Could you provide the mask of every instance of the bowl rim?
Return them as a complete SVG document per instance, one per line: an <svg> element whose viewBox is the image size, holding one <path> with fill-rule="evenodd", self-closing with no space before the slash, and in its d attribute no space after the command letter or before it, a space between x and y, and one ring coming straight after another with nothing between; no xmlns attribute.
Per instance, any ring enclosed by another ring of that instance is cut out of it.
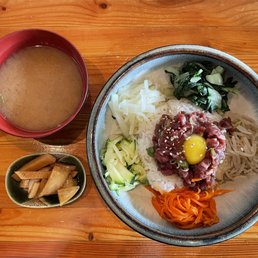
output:
<svg viewBox="0 0 258 258"><path fill-rule="evenodd" d="M96 143L96 128L95 123L98 119L103 104L110 93L121 78L128 72L140 65L146 62L159 57L170 55L187 54L203 56L221 61L234 68L248 79L258 88L258 77L254 70L238 59L220 50L200 45L178 44L176 45L169 45L149 50L133 58L117 70L109 79L99 93L92 109L87 129L87 155L90 171L98 191L103 199L117 217L133 229L139 233L154 240L164 243L179 246L203 246L218 243L229 239L239 235L258 221L258 204L239 221L221 230L196 236L183 236L173 235L162 232L158 232L148 228L140 223L126 212L118 207L105 182L102 176L96 153L97 148Z"/></svg>
<svg viewBox="0 0 258 258"><path fill-rule="evenodd" d="M83 165L81 161L75 156L71 154L64 153L58 152L36 152L38 153L33 153L22 156L13 161L8 167L6 171L5 180L5 189L7 194L11 201L17 205L25 208L42 209L49 208L62 207L71 203L77 200L81 197L85 190L87 183L87 178L85 170ZM83 175L84 181L83 179L82 186L79 190L77 194L77 196L75 196L67 202L62 206L58 204L59 203L48 206L31 206L25 205L22 203L18 202L14 199L10 193L8 186L8 178L11 172L11 168L18 162L24 159L25 158L36 157L44 154L50 154L57 157L57 156L61 156L61 158L66 157L70 157L78 162L82 169Z"/></svg>
<svg viewBox="0 0 258 258"><path fill-rule="evenodd" d="M37 28L32 28L28 29L24 29L12 32L7 34L0 38L0 43L2 41L20 34L32 33L44 33L60 39L64 42L75 52L80 63L74 58L70 56L76 63L79 68L80 66L80 72L83 83L83 90L80 102L78 106L71 116L70 116L59 125L51 129L46 130L42 131L35 131L27 130L17 127L11 123L7 121L6 123L10 124L11 127L16 129L15 130L9 131L8 129L6 130L0 126L0 130L2 130L11 135L27 138L40 138L48 136L55 133L63 128L73 121L78 114L82 108L88 96L89 92L88 93L89 85L89 77L86 63L84 61L82 56L79 51L71 41L57 33L49 30ZM53 47L55 48L61 51L59 48ZM8 57L13 54L12 52Z"/></svg>

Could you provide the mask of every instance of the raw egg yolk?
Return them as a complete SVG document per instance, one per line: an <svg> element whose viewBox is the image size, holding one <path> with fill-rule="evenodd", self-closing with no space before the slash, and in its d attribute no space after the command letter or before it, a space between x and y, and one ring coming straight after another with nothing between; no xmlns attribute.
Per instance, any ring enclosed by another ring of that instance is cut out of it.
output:
<svg viewBox="0 0 258 258"><path fill-rule="evenodd" d="M184 154L186 159L189 164L193 165L197 164L202 161L205 155L206 151L207 148L205 139L202 137L198 135L192 135L185 140L183 148L184 148Z"/></svg>

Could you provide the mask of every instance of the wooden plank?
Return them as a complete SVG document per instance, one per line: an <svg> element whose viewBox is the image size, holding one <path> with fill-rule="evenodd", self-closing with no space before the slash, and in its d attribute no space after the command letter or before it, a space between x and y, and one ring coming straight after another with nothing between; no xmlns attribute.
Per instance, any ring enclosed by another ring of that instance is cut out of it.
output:
<svg viewBox="0 0 258 258"><path fill-rule="evenodd" d="M227 242L214 245L209 247L205 246L196 248L192 247L179 247L162 244L151 240L143 241L135 240L129 241L125 240L111 241L96 241L92 235L86 241L58 241L50 242L40 241L35 243L25 242L8 242L0 243L1 254L5 257L16 257L20 256L22 250L23 257L31 257L33 253L37 257L106 257L147 257L183 257L187 258L198 257L202 258L211 257L232 257L239 258L246 257L253 258L257 257L257 241L253 240L248 242L244 240L234 239Z"/></svg>
<svg viewBox="0 0 258 258"><path fill-rule="evenodd" d="M65 27L69 25L69 27L83 26L92 27L107 27L111 28L115 27L163 27L174 26L183 24L189 26L225 26L231 27L234 26L258 26L258 2L253 0L227 1L186 1L156 1L152 0L146 1L139 1L135 0L125 1L114 0L109 2L103 1L64 0L54 2L50 0L43 1L31 0L27 4L22 1L14 0L16 1L4 1L0 10L1 20L0 27L28 27L33 23L34 27Z"/></svg>

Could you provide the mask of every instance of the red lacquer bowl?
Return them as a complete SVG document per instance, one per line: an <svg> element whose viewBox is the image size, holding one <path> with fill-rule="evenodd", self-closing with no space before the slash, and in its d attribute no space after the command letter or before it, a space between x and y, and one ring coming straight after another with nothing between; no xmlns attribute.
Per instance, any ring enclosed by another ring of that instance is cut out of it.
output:
<svg viewBox="0 0 258 258"><path fill-rule="evenodd" d="M83 60L80 54L76 48L67 40L61 36L52 32L44 30L36 29L29 29L12 33L0 39L0 70L1 66L9 56L18 51L24 48L37 45L53 47L57 49L62 51L71 57L76 63L80 72L83 84L83 90L80 102L77 108L73 114L68 118L56 127L52 129L44 131L29 131L21 129L16 127L10 123L0 114L0 129L8 133L16 136L25 137L30 137L35 138L44 137L54 133L61 129L73 120L78 113L82 107L86 99L88 90L88 79L87 70ZM21 113L22 116L22 110Z"/></svg>

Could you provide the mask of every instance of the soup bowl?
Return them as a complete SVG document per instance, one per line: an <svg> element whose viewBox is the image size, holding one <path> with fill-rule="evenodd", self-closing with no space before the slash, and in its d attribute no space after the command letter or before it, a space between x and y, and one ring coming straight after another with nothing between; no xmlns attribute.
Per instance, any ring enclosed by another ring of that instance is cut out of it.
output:
<svg viewBox="0 0 258 258"><path fill-rule="evenodd" d="M170 82L165 71L174 65L181 65L186 62L193 61L200 62L205 61L209 61L216 65L224 67L226 72L237 81L240 93L232 97L232 102L229 107L236 113L247 114L249 111L249 104L253 106L254 115L258 121L258 106L257 102L258 94L258 76L251 68L239 60L228 54L218 50L207 47L194 45L172 45L154 49L139 55L131 60L119 69L107 82L98 96L93 107L89 122L87 134L87 150L88 160L92 176L99 191L102 197L114 213L125 223L138 232L152 239L168 244L182 246L196 246L209 245L229 239L241 233L258 221L258 174L240 177L234 181L230 181L220 186L225 189L230 189L233 191L217 198L216 201L219 222L209 227L202 227L190 229L181 229L169 223L161 218L153 206L151 201L153 194L141 184L134 189L126 192L120 191L118 195L115 191L111 191L104 177L106 174L106 170L102 163L103 151L106 141L114 127L108 125L115 117L112 118L109 108L109 102L114 93L116 93L131 84L135 87L130 91L128 91L126 96L135 91L136 85L146 79L150 79L154 85L159 81L159 85ZM240 96L244 96L248 105L245 106ZM184 105L182 101L179 105Z"/></svg>
<svg viewBox="0 0 258 258"><path fill-rule="evenodd" d="M39 46L45 46L54 48L61 51L70 57L75 62L80 74L82 82L82 92L79 103L73 113L66 119L53 128L42 131L34 131L21 128L17 127L5 118L3 114L0 113L0 129L8 133L16 136L25 137L30 137L35 138L44 137L54 133L58 131L68 124L74 119L81 109L84 103L87 96L88 88L88 77L87 70L82 57L78 51L68 40L57 34L49 31L37 29L28 29L14 32L0 39L0 68L8 58L19 51L28 47ZM24 115L23 114L21 109L20 116Z"/></svg>

